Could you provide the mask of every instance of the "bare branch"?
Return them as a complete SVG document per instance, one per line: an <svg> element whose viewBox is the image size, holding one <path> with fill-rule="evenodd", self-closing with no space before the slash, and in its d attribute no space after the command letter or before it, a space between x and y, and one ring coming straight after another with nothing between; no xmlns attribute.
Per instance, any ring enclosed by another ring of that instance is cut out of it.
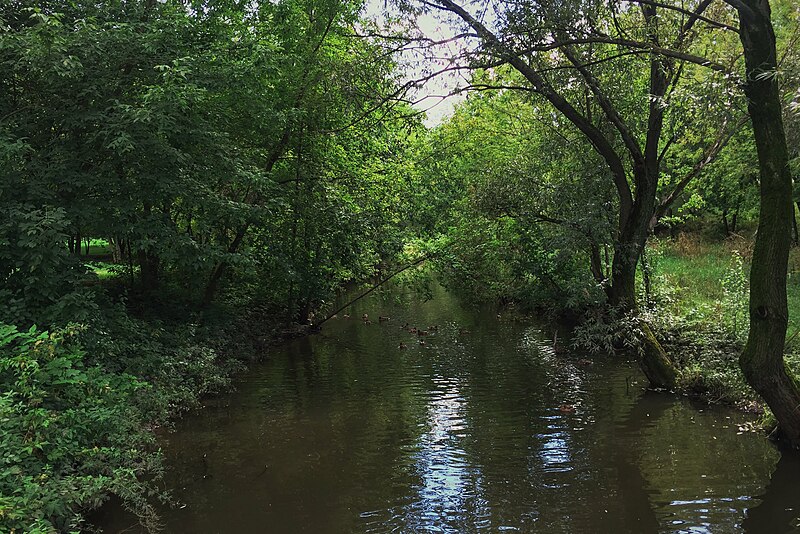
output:
<svg viewBox="0 0 800 534"><path fill-rule="evenodd" d="M689 16L689 18L684 26L686 32L688 32L698 19L715 27L731 31L738 33L738 28L729 25L722 22L711 19L702 15L705 10L714 0L703 0L695 10L690 10L677 6L651 0L628 0L639 4L648 5L678 12Z"/></svg>

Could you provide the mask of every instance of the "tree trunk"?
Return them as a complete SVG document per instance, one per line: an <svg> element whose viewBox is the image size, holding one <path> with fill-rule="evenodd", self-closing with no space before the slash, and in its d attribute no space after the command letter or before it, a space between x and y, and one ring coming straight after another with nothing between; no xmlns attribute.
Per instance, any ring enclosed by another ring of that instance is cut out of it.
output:
<svg viewBox="0 0 800 534"><path fill-rule="evenodd" d="M227 269L228 265L225 261L220 261L213 270L205 287L202 300L200 304L201 308L207 308L213 301L219 288L221 280ZM249 223L246 223L243 227L239 228L228 248L228 253L232 254L236 252L241 244L249 228Z"/></svg>
<svg viewBox="0 0 800 534"><path fill-rule="evenodd" d="M786 368L783 356L788 319L786 284L788 259L791 237L792 195L792 182L776 75L776 47L768 0L739 0L732 5L738 9L740 20L740 36L744 49L747 73L745 92L748 98L748 109L752 122L760 169L760 216L753 254L750 278L750 329L746 345L740 357L740 364L747 381L764 399L771 409L779 425L781 435L794 447L800 447L800 389Z"/></svg>
<svg viewBox="0 0 800 534"><path fill-rule="evenodd" d="M651 267L646 252L646 247L642 249L640 262L644 291L645 305L648 309L652 304L652 276Z"/></svg>
<svg viewBox="0 0 800 534"><path fill-rule="evenodd" d="M607 294L611 305L619 310L629 313L637 313L635 278L636 269L641 248L633 244L618 244L612 267L612 283L608 288ZM642 333L642 350L639 356L639 365L653 388L671 389L675 387L679 373L656 338L648 324L640 319L639 326Z"/></svg>
<svg viewBox="0 0 800 534"><path fill-rule="evenodd" d="M140 268L140 278L142 287L144 291L153 291L158 287L159 279L159 259L155 254L147 252L143 250L139 250L137 253L137 258Z"/></svg>
<svg viewBox="0 0 800 534"><path fill-rule="evenodd" d="M636 294L636 269L641 258L648 235L650 220L653 214L655 205L655 190L657 186L657 177L639 174L636 179L638 186L636 200L628 218L622 221L620 232L615 248L612 264L611 284L608 288L607 293L609 304L616 309L625 313L638 314L638 308ZM675 388L679 372L653 334L646 322L639 320L639 326L642 333L639 363L652 387L670 389ZM638 173L646 173L645 169L639 169Z"/></svg>
<svg viewBox="0 0 800 534"><path fill-rule="evenodd" d="M722 216L722 220L724 227L724 232L726 237L730 236L732 234L731 233L727 217L727 210L723 210Z"/></svg>
<svg viewBox="0 0 800 534"><path fill-rule="evenodd" d="M590 239L589 247L590 249L590 267L594 280L599 284L603 284L606 282L605 277L599 245L592 239Z"/></svg>

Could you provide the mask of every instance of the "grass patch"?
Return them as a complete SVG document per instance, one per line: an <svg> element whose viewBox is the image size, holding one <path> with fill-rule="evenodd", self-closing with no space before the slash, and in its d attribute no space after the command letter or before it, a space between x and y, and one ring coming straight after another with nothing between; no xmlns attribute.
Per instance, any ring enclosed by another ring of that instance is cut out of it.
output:
<svg viewBox="0 0 800 534"><path fill-rule="evenodd" d="M123 268L119 265L111 263L96 261L98 262L87 262L87 267L101 280L105 280L117 277L121 274Z"/></svg>
<svg viewBox="0 0 800 534"><path fill-rule="evenodd" d="M756 408L758 397L746 383L737 362L747 336L748 328L749 276L752 240L739 236L713 241L696 234L683 233L672 239L654 239L648 248L652 285L649 308L646 313L666 350L682 369L682 384L688 391L696 393L711 402L734 404L750 409ZM791 253L787 288L789 312L786 359L788 368L796 374L800 371L800 249L794 248Z"/></svg>

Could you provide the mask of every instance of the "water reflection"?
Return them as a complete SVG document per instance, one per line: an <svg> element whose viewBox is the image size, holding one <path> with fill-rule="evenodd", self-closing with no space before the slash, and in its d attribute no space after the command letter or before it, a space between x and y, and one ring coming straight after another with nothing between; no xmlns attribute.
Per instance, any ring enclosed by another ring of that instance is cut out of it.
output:
<svg viewBox="0 0 800 534"><path fill-rule="evenodd" d="M419 483L413 488L414 494L412 502L394 509L389 522L369 525L368 531L460 532L488 525L488 504L482 496L480 468L469 459L463 444L468 428L465 418L465 399L461 394L459 378L433 377L433 388L429 395L427 405L428 411L425 423L425 431L416 442L410 454Z"/></svg>
<svg viewBox="0 0 800 534"><path fill-rule="evenodd" d="M576 356L556 355L539 329L501 318L492 311L467 310L441 291L432 302L401 307L374 300L352 311L352 316L388 314L396 323L367 326L353 319L328 324L322 334L293 342L273 352L268 360L243 378L236 393L211 402L205 410L178 423L177 432L165 437L164 448L171 468L167 479L184 508L162 510L168 533L271 532L472 532L477 530L535 532L791 532L798 522L800 466L792 457L782 457L758 435L737 435L735 428L747 418L742 414L698 409L686 401L665 395L645 394L635 365L600 360L591 366L578 365ZM112 533L129 528L135 521L116 508L107 508L99 521ZM422 346L398 325L404 323L440 326ZM406 351L396 349L401 341L410 345Z"/></svg>
<svg viewBox="0 0 800 534"><path fill-rule="evenodd" d="M800 482L800 457L795 453L786 453L781 456L765 492L758 497L759 503L748 509L743 523L744 531L749 533L756 534L767 532L776 534L793 533L800 533L800 491L796 488Z"/></svg>

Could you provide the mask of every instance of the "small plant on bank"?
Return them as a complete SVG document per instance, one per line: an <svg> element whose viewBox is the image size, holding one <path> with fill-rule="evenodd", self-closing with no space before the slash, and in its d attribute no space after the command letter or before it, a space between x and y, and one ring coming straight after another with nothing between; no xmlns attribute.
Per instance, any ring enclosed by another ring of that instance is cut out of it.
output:
<svg viewBox="0 0 800 534"><path fill-rule="evenodd" d="M613 353L619 351L632 351L640 355L643 349L642 340L643 332L641 326L642 318L631 312L625 312L619 309L614 309L606 313L600 309L590 311L585 317L583 322L574 329L572 340L574 348L594 353Z"/></svg>
<svg viewBox="0 0 800 534"><path fill-rule="evenodd" d="M722 301L724 323L734 338L743 340L747 334L747 329L749 292L748 277L741 254L735 249L732 254L731 264L721 281L724 294Z"/></svg>

